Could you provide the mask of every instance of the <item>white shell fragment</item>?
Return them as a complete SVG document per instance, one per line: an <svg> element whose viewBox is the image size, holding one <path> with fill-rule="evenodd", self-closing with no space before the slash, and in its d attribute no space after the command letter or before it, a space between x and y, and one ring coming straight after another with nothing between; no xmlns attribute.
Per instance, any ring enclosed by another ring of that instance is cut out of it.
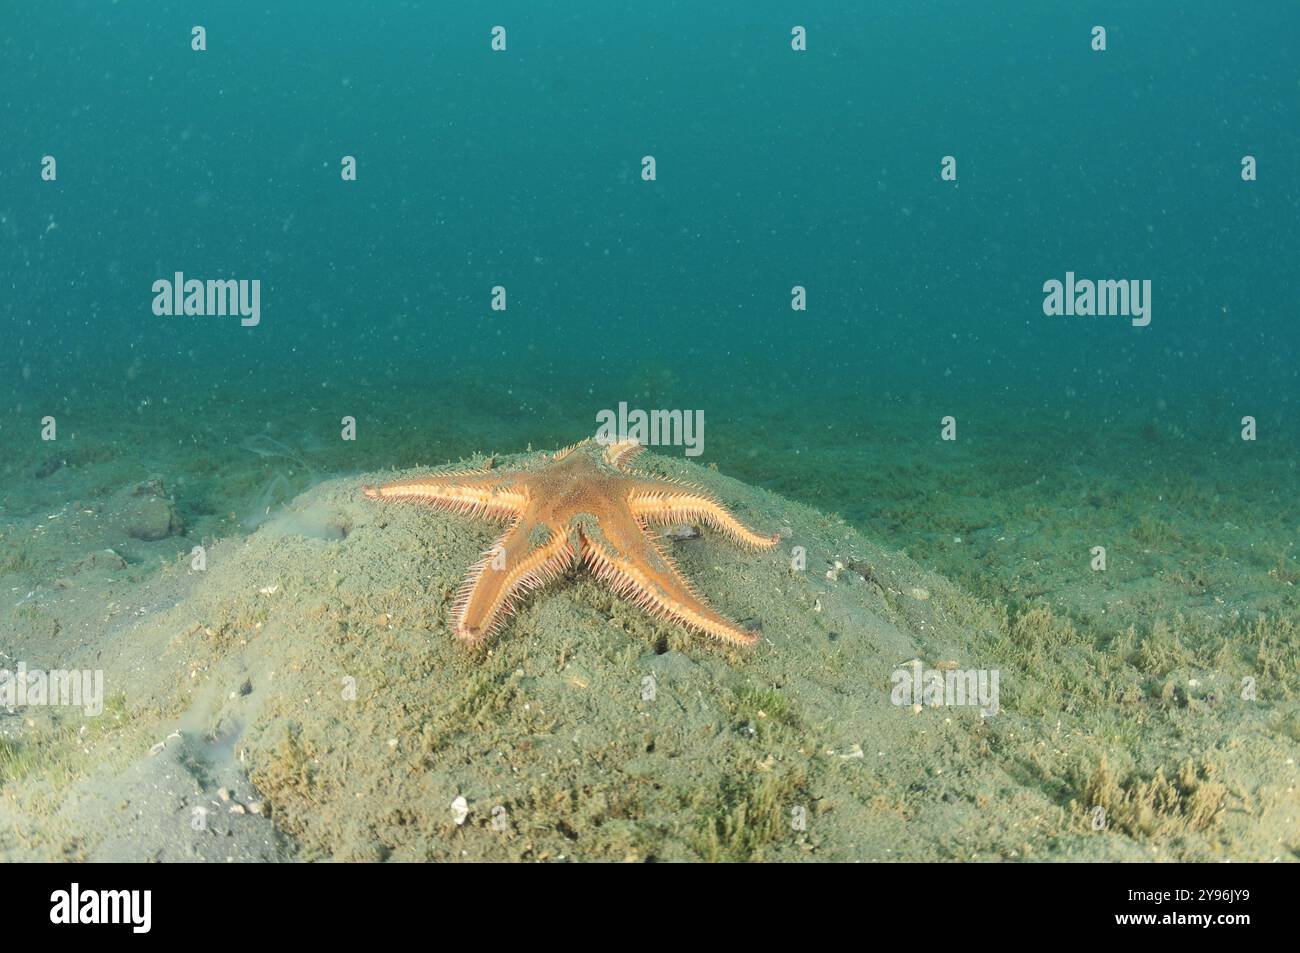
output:
<svg viewBox="0 0 1300 953"><path fill-rule="evenodd" d="M457 826L464 825L469 813L469 806L464 796L457 796L451 805L453 819Z"/></svg>

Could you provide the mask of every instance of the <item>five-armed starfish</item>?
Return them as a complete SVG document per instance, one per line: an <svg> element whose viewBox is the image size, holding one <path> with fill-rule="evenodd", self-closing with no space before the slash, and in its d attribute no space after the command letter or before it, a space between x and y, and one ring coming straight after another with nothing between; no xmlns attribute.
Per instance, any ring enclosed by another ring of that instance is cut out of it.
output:
<svg viewBox="0 0 1300 953"><path fill-rule="evenodd" d="M454 634L463 641L476 644L494 634L505 622L521 596L552 581L572 567L578 557L615 592L656 614L733 645L753 645L760 636L741 628L712 609L661 546L649 525L697 521L716 529L743 547L757 550L773 547L780 537L764 537L747 529L705 490L688 484L636 474L627 465L643 447L633 441L601 447L590 440L543 458L545 462L534 468L499 473L486 470L440 473L362 489L372 499L421 501L442 509L491 520L511 522L508 530L469 572L454 603Z"/></svg>

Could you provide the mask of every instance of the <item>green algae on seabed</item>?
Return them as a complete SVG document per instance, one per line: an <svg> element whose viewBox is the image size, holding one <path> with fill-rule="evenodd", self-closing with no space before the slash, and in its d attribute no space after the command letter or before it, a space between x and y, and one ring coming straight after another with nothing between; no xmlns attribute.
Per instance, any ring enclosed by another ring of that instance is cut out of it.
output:
<svg viewBox="0 0 1300 953"><path fill-rule="evenodd" d="M1076 813L1088 815L1090 825L1111 826L1128 834L1144 838L1168 838L1215 827L1221 819L1229 792L1226 786L1216 781L1216 768L1211 763L1198 767L1192 759L1186 759L1171 778L1166 779L1163 768L1158 768L1150 779L1124 778L1115 774L1104 757L1084 783L1082 800L1074 805Z"/></svg>
<svg viewBox="0 0 1300 953"><path fill-rule="evenodd" d="M28 782L29 792L37 796L25 802L25 807L38 815L52 811L58 806L61 793L76 779L85 775L94 763L92 752L105 739L121 737L124 722L129 716L125 694L117 693L104 698L104 711L93 717L65 713L57 709L32 712L27 715L20 736L15 738L0 738L0 793L10 793L18 782Z"/></svg>
<svg viewBox="0 0 1300 953"><path fill-rule="evenodd" d="M720 651L677 627L661 625L581 573L531 599L484 653L465 653L449 635L448 602L493 532L447 514L369 506L356 491L362 479L326 483L308 492L250 538L220 544L192 594L119 635L140 657L155 657L142 687L157 732L188 705L195 732L240 725L232 743L280 829L292 835L309 859L958 859L1083 858L1273 859L1291 834L1285 756L1295 750L1293 624L1272 616L1226 632L1201 617L1101 634L1042 603L1005 607L984 602L830 517L686 464L650 455L650 468L706 484L754 522L789 528L790 537L777 552L749 556L706 537L671 543L684 570L719 608L762 621L766 641L751 652ZM902 709L889 703L890 673L910 659L1003 671L1002 714L986 719L970 709ZM76 829L76 809L65 811L60 841L87 855L104 832ZM32 804L35 783L29 774L6 785L5 797ZM347 523L346 534L309 533L310 513ZM69 792L94 783L96 764L82 761ZM1238 683L1249 675L1259 685L1256 701L1239 698ZM806 547L808 572L792 569L789 546ZM1092 829L1096 807L1111 819L1103 830ZM467 811L459 824L451 805L460 797ZM129 750L125 728L108 734Z"/></svg>

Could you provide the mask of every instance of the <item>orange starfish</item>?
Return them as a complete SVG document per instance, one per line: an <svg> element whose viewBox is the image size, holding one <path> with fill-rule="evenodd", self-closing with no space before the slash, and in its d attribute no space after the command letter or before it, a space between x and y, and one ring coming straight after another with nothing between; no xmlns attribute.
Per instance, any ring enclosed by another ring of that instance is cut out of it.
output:
<svg viewBox="0 0 1300 953"><path fill-rule="evenodd" d="M655 614L732 645L752 645L760 638L717 613L682 574L649 528L651 524L697 521L718 530L738 544L754 550L774 547L779 536L764 537L749 530L704 489L684 483L638 475L627 466L643 447L632 441L602 447L589 440L551 455L543 454L543 464L515 471L498 473L485 470L442 473L362 488L370 499L421 501L442 509L495 521L510 521L509 529L469 572L454 603L454 634L463 641L476 645L501 628L523 595L557 579L580 560L618 594Z"/></svg>

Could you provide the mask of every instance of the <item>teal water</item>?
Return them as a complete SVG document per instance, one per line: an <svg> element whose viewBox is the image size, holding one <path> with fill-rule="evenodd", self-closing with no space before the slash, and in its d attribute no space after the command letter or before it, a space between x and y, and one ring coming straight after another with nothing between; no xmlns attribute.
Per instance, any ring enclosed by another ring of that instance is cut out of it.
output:
<svg viewBox="0 0 1300 953"><path fill-rule="evenodd" d="M879 473L881 455L957 486L970 476L938 439L940 418L955 416L962 439L1021 451L1046 480L1068 462L1123 481L1137 462L1216 460L1206 484L1252 484L1284 528L1293 528L1294 458L1300 445L1296 281L1300 11L1291 3L1094 3L1083 9L1043 3L831 5L562 4L499 3L487 11L422 4L58 4L9 9L0 39L0 279L0 430L11 486L45 456L39 420L50 414L66 438L182 468L261 432L317 450L320 473L443 461L477 450L554 446L590 435L600 409L629 405L702 410L708 422L704 461L909 540L905 520L889 520L854 481L817 479L827 466ZM155 316L151 284L180 270L188 277L260 279L261 322L246 329L235 317ZM1043 315L1044 281L1078 276L1152 282L1152 321ZM219 476L192 477L193 513L225 509ZM1244 415L1259 421L1255 444L1238 439ZM342 417L357 418L357 441L338 440ZM1258 181L1242 181L1242 156L1258 157ZM1094 24L1108 27L1106 51L1089 49ZM189 48L194 24L207 28L207 51ZM790 49L794 24L807 27L807 51ZM342 156L357 157L357 181L341 180ZM490 310L493 286L507 288L507 311ZM792 286L807 288L807 311L791 310ZM641 180L642 156L656 157L657 181ZM492 52L490 30L506 27L507 50ZM41 180L42 156L56 157L57 180ZM957 181L939 176L946 155L957 158ZM1141 432L1165 440L1153 457Z"/></svg>

